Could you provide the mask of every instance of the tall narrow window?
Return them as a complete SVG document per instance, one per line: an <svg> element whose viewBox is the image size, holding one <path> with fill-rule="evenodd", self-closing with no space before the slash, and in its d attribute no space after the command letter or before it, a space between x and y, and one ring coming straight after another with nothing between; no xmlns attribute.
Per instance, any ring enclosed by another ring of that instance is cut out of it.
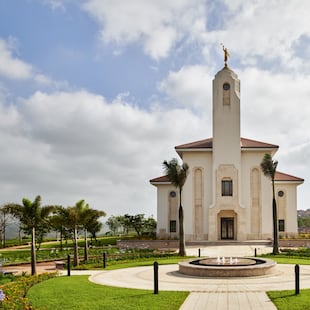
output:
<svg viewBox="0 0 310 310"><path fill-rule="evenodd" d="M285 220L284 219L280 219L278 225L279 223L278 227L279 225L279 230L280 232L284 232L285 230Z"/></svg>
<svg viewBox="0 0 310 310"><path fill-rule="evenodd" d="M233 185L232 180L222 180L222 196L232 196L233 194Z"/></svg>
<svg viewBox="0 0 310 310"><path fill-rule="evenodd" d="M177 199L177 195L176 191L170 191L169 194L169 214L168 223L166 224L170 225L168 227L170 233L174 233L177 232L177 222L178 214Z"/></svg>
<svg viewBox="0 0 310 310"><path fill-rule="evenodd" d="M176 232L176 220L171 220L170 223L170 232Z"/></svg>
<svg viewBox="0 0 310 310"><path fill-rule="evenodd" d="M223 105L230 105L230 84L228 83L224 83L223 86Z"/></svg>

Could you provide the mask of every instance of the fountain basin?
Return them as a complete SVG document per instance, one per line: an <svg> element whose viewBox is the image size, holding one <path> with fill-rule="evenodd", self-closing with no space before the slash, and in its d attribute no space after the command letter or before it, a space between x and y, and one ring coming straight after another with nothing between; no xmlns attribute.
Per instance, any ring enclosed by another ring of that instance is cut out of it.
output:
<svg viewBox="0 0 310 310"><path fill-rule="evenodd" d="M185 261L179 263L179 272L186 275L204 277L248 277L268 275L275 272L276 263L272 260L263 258L253 258L235 257L233 258L220 259L218 258L204 258L193 260Z"/></svg>

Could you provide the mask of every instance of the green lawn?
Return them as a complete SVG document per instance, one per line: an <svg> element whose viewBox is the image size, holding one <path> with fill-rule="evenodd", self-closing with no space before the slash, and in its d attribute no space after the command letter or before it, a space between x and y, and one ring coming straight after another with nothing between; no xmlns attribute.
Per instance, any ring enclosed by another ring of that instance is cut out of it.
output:
<svg viewBox="0 0 310 310"><path fill-rule="evenodd" d="M158 295L154 295L153 291L121 288L111 287L99 285L88 281L88 276L73 276L69 277L59 277L48 280L34 286L28 291L27 296L35 309L55 310L59 309L63 310L70 309L92 309L94 310L98 309L120 310L133 309L137 310L142 309L177 310L188 296L188 292L160 291Z"/></svg>
<svg viewBox="0 0 310 310"><path fill-rule="evenodd" d="M267 257L275 261L279 264L291 264L296 265L294 264L305 265L310 265L310 258L306 258L290 257L292 258L284 257L271 256Z"/></svg>
<svg viewBox="0 0 310 310"><path fill-rule="evenodd" d="M310 308L310 289L302 289L304 290L300 290L300 294L299 295L295 295L295 291L291 290L290 291L286 290L287 291L273 291L267 292L267 294L279 310L309 310Z"/></svg>

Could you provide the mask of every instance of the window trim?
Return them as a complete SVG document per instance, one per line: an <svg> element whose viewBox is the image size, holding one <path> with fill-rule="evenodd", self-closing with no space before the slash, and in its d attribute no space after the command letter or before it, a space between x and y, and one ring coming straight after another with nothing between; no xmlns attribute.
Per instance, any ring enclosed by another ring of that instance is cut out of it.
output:
<svg viewBox="0 0 310 310"><path fill-rule="evenodd" d="M177 231L177 224L176 222L178 221L174 220L170 220L169 225L169 232L172 233L176 233Z"/></svg>
<svg viewBox="0 0 310 310"><path fill-rule="evenodd" d="M232 197L233 195L233 181L230 179L222 179L221 184L221 193L222 197Z"/></svg>
<svg viewBox="0 0 310 310"><path fill-rule="evenodd" d="M285 232L285 220L283 219L279 219L278 222L278 231L281 232Z"/></svg>

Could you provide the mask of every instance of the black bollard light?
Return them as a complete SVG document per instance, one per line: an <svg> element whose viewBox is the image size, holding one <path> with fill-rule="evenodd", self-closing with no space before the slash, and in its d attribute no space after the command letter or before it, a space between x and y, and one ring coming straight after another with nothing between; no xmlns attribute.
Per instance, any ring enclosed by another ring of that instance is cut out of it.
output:
<svg viewBox="0 0 310 310"><path fill-rule="evenodd" d="M71 260L70 259L70 255L68 255L67 258L67 276L70 276L71 274L71 268L70 264Z"/></svg>
<svg viewBox="0 0 310 310"><path fill-rule="evenodd" d="M153 264L154 270L154 294L158 294L158 262L154 262L154 266Z"/></svg>
<svg viewBox="0 0 310 310"><path fill-rule="evenodd" d="M255 247L254 253L254 257L257 257L257 249Z"/></svg>
<svg viewBox="0 0 310 310"><path fill-rule="evenodd" d="M298 295L300 292L300 268L298 264L296 264L295 267L295 295Z"/></svg>
<svg viewBox="0 0 310 310"><path fill-rule="evenodd" d="M201 249L199 247L198 252L198 257L201 257Z"/></svg>
<svg viewBox="0 0 310 310"><path fill-rule="evenodd" d="M106 266L106 252L103 252L103 267L105 270Z"/></svg>

